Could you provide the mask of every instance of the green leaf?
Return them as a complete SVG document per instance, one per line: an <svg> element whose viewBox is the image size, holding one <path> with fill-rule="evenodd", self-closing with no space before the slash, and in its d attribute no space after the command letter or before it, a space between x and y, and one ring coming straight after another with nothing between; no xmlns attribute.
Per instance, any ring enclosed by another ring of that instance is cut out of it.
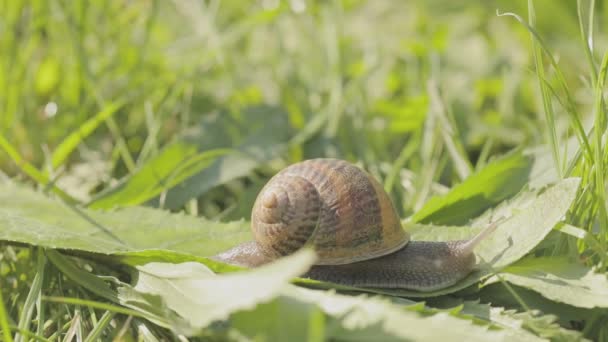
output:
<svg viewBox="0 0 608 342"><path fill-rule="evenodd" d="M527 311L525 310L539 311L556 317L559 324L565 328L570 329L579 329L587 322L592 322L596 314L601 313L602 309L586 309L572 306L550 300L544 297L539 293L513 284L508 285L517 295L517 299L501 282L496 282L490 284L486 283L483 288L479 291L479 297L482 302L489 302L494 306L498 306L519 311Z"/></svg>
<svg viewBox="0 0 608 342"><path fill-rule="evenodd" d="M325 334L325 340L401 341L405 340L422 341L450 340L477 341L500 340L505 338L505 332L498 330L489 330L485 327L475 324L468 319L457 317L447 312L431 314L427 312L422 312L416 307L406 307L392 303L387 299L362 295L356 297L295 287L287 286L279 297L271 304L280 306L281 310L273 311L267 308L261 308L259 313L256 309L249 313L240 313L235 315L235 327L240 328L247 323L250 329L253 325L253 321L260 317L260 312L276 315L267 320L262 320L262 325L258 331L261 336L270 336L269 340L275 340L271 337L286 336L287 332L277 333L281 328L276 325L285 317L292 321L298 312L306 312L310 315L314 315L317 307L326 315ZM297 323L291 321L289 325Z"/></svg>
<svg viewBox="0 0 608 342"><path fill-rule="evenodd" d="M433 308L425 307L421 310L428 311L448 310L460 317L469 317L477 323L482 322L505 330L508 341L544 341L542 337L556 339L565 339L569 341L579 339L582 337L580 332L565 329L556 323L557 317L553 315L543 315L537 310L529 312L518 312L515 310L500 307L492 301L492 305L481 303L478 301L463 300L457 297L451 296L444 296L435 298L429 300L427 304Z"/></svg>
<svg viewBox="0 0 608 342"><path fill-rule="evenodd" d="M525 340L532 340L531 332L542 338L547 338L553 341L574 341L583 340L582 334L578 331L565 329L556 323L557 317L553 315L542 315L539 311L523 312L518 312L514 310L507 310L501 307L493 307L487 304L483 304L476 302L466 301L462 307L461 313L466 314L470 314L475 316L492 322L507 330L508 340L520 341ZM538 337L533 340L540 340Z"/></svg>
<svg viewBox="0 0 608 342"><path fill-rule="evenodd" d="M196 263L150 263L137 267L132 286L113 280L119 285L118 296L120 303L137 312L137 316L144 317L157 324L168 328L180 334L195 335L203 328L216 325L227 326L246 336L259 339L274 340L285 338L289 340L306 338L315 341L341 339L368 339L388 341L415 340L431 340L439 338L453 338L471 341L482 341L490 339L503 339L507 332L499 330L491 330L455 313L431 310L407 300L396 299L392 300L363 296L354 297L296 287L288 284L290 279L305 271L314 262L314 254L309 250L304 250L258 269L217 276L203 265ZM77 268L77 272L84 273L100 282L102 278ZM77 303L67 298L62 298L58 302ZM446 329L432 329L439 324ZM76 281L87 288L86 282ZM416 327L416 329L403 329L403 327ZM73 279L83 279L81 275Z"/></svg>
<svg viewBox="0 0 608 342"><path fill-rule="evenodd" d="M232 312L254 308L259 303L266 302L277 296L280 290L293 278L303 273L313 264L316 255L310 250L303 250L292 255L265 266L248 271L217 276L209 269L200 263L191 262L176 264L154 262L136 267L138 272L134 286L124 286L119 289L119 297L122 303L133 308L142 307L142 298L160 298L160 307L166 308L164 314L167 318L176 315L184 322L190 333L205 327L214 321L227 319ZM159 307L159 303L149 303L151 307Z"/></svg>
<svg viewBox="0 0 608 342"><path fill-rule="evenodd" d="M0 184L0 240L17 242L58 249L75 250L105 254L124 252L132 252L153 249L169 250L193 256L209 256L251 238L248 225L244 220L230 223L222 223L183 214L173 214L161 210L139 207L128 208L111 212L98 211L76 208L51 199L21 186L7 184ZM167 258L176 258L175 252ZM117 254L123 258L125 254Z"/></svg>
<svg viewBox="0 0 608 342"><path fill-rule="evenodd" d="M309 341L322 341L326 340L327 318L322 310L313 303L303 301L293 297L282 295L267 303L263 303L250 310L245 310L233 313L230 319L230 325L236 329L241 333L255 340L270 341L294 341L298 340Z"/></svg>
<svg viewBox="0 0 608 342"><path fill-rule="evenodd" d="M197 263L151 263L137 267L133 286L121 283L118 292L119 302L155 323L186 335L193 335L202 328L226 319L231 327L248 336L273 340L278 338L299 339L306 335L311 340L364 337L385 340L426 339L454 337L469 340L483 340L503 337L504 331L489 331L467 319L444 313L428 312L414 306L404 308L385 299L371 298L364 296L353 297L298 288L287 284L290 279L305 271L313 261L314 254L305 250L296 254L260 268L243 272L217 276L204 266ZM99 283L102 279L76 267L76 273L83 273L74 278L72 269L68 273L80 284L89 288L89 284L78 279L92 278ZM431 329L436 323L444 326L450 331ZM403 329L403 326L415 326L423 329ZM400 301L410 305L410 301Z"/></svg>
<svg viewBox="0 0 608 342"><path fill-rule="evenodd" d="M285 148L288 138L286 116L282 111L268 107L257 107L248 109L235 118L227 114L206 116L199 126L186 132L176 141L147 162L136 172L125 179L118 185L100 194L89 203L89 207L97 209L136 205L155 200L155 204L171 209L179 209L189 200L197 197L216 186L249 174L258 166L278 157ZM161 203L157 197L166 190Z"/></svg>
<svg viewBox="0 0 608 342"><path fill-rule="evenodd" d="M238 312L232 315L230 320L231 326L251 339L273 341L301 340L316 341L333 340L396 341L410 340L417 341L432 341L441 339L474 341L481 340L504 339L506 332L499 330L489 330L465 317L461 317L450 313L425 310L424 305L402 306L385 298L362 296L353 297L329 292L316 291L290 286L286 286L279 297L269 303L258 305L255 309ZM435 329L440 325L443 329Z"/></svg>
<svg viewBox="0 0 608 342"><path fill-rule="evenodd" d="M446 195L432 198L417 212L413 215L412 221L422 223L432 223L440 225L455 225L464 224L470 219L478 215L488 208L517 193L527 183L532 163L532 158L524 156L521 152L515 152L489 163L485 168L472 175L461 183L453 187Z"/></svg>
<svg viewBox="0 0 608 342"><path fill-rule="evenodd" d="M237 152L230 149L214 149L202 152L198 152L195 147L182 141L171 145L149 162L125 183L91 202L89 206L96 209L109 208L116 206L129 206L141 204L157 196L167 189L174 187L196 174L207 168L220 157Z"/></svg>
<svg viewBox="0 0 608 342"><path fill-rule="evenodd" d="M608 308L608 280L605 274L598 274L592 269L563 258L551 257L541 257L539 258L526 258L506 268L499 274L504 280L537 292L551 300L583 308L592 308L597 307ZM494 277L490 282L497 281Z"/></svg>
<svg viewBox="0 0 608 342"><path fill-rule="evenodd" d="M178 263L188 262L191 261L203 263L213 271L216 273L226 273L244 269L245 268L222 263L205 257L197 256L192 254L168 250L152 249L145 249L147 250L114 253L109 256L96 256L101 259L105 258L110 262L116 262L126 264L132 266L138 266L153 262Z"/></svg>
<svg viewBox="0 0 608 342"><path fill-rule="evenodd" d="M532 189L538 189L560 180L558 173L554 166L553 157L549 147L545 145L541 145L533 148L525 149L523 153L533 159L533 161L527 186ZM573 137L562 143L565 148L567 153L564 153L565 162L569 164L575 159L580 148L579 141Z"/></svg>

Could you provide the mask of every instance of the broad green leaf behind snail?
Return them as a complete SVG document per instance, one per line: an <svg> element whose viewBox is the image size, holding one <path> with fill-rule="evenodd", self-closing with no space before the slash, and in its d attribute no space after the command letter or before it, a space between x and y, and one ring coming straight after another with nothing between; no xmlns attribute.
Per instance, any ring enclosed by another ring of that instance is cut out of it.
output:
<svg viewBox="0 0 608 342"><path fill-rule="evenodd" d="M366 172L345 161L334 159L312 159L288 166L272 178L259 193L252 211L251 223L254 239L215 256L216 260L247 267L255 267L292 253L306 245L312 245L318 256L317 262L305 276L319 280L360 287L401 288L423 291L434 291L454 284L466 276L474 269L476 262L474 248L496 228L496 224L489 226L471 239L444 242L410 241L409 235L401 226L399 217L389 197L378 182Z"/></svg>

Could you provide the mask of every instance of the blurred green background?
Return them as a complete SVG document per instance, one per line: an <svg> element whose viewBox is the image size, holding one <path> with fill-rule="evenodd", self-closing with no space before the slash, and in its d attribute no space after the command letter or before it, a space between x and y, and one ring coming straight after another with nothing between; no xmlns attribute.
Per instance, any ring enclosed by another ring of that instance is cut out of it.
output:
<svg viewBox="0 0 608 342"><path fill-rule="evenodd" d="M161 205L173 209L188 207L198 213L228 219L247 216L251 198L268 175L290 162L321 156L338 157L361 163L384 182L400 202L404 216L413 213L432 193L458 182L494 156L520 146L532 146L548 142L548 131L534 65L529 31L513 18L497 16L497 12L515 12L527 18L526 1L306 1L302 0L220 1L0 1L0 9L0 134L3 138L0 168L6 175L22 177L25 163L40 171L38 183L55 185L83 204L114 191L150 165L166 166L165 184L139 199L119 203ZM578 27L576 1L536 1L538 31L559 61L581 113L590 113L593 95ZM215 159L226 148L236 149L250 157L246 165L228 162L219 166ZM564 110L556 106L557 130L561 138L571 134ZM605 35L596 35L593 42L600 52L606 44ZM189 191L174 190L164 202L163 190L179 185ZM603 1L596 1L596 13L601 18L607 9ZM190 169L175 175L175 168L186 163ZM430 193L420 193L432 183L437 182ZM196 182L196 176L204 168L207 174ZM113 197L98 207L117 203ZM207 167L215 162L213 178ZM594 22L601 33L603 20ZM215 155L200 155L201 151L214 151ZM394 191L402 185L407 191Z"/></svg>
<svg viewBox="0 0 608 342"><path fill-rule="evenodd" d="M307 158L336 157L356 163L377 177L392 197L401 216L418 222L451 225L471 225L470 219L523 189L537 189L562 177L581 176L581 188L565 220L531 254L567 266L592 267L599 272L608 270L608 207L606 203L606 118L601 86L600 61L608 46L606 0L535 0L536 18L529 18L528 1L425 1L195 0L83 1L58 0L0 0L0 183L5 177L57 195L72 208L108 209L139 205L158 207L225 222L248 218L256 193L271 176L287 165ZM69 273L52 271L46 284L35 283L46 261L39 247L13 246L0 240L0 281L11 324L27 330L31 319L21 314L26 300L33 311L35 295L92 296L83 287L64 277ZM473 300L498 304L491 309L514 315L529 314L535 320L507 321L509 326L521 325L543 337L545 325L552 325L555 317L531 315L530 308L559 316L559 323L597 341L606 336L606 309L587 310L554 303L519 287L528 305L498 285ZM80 311L59 303L51 307L54 339L62 334L62 323ZM436 198L469 178L470 182L451 197ZM458 305L472 291L442 298L456 301L444 307ZM50 210L38 210L34 204L28 216L60 215ZM111 323L96 324L95 315L83 315L85 324L104 327ZM525 22L533 24L539 39L533 40ZM111 266L99 263L100 274L109 274ZM523 22L499 14L511 12L521 16ZM38 335L45 335L46 323L37 325ZM598 272L596 288L606 285ZM13 218L10 205L5 217Z"/></svg>

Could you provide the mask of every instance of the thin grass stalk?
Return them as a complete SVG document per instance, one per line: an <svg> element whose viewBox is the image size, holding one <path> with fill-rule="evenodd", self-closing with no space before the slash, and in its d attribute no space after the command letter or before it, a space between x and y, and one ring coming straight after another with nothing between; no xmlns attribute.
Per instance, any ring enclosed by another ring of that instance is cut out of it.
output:
<svg viewBox="0 0 608 342"><path fill-rule="evenodd" d="M18 328L17 326L11 325L11 329L12 329L25 337L33 339L37 341L48 342L51 340L45 338L41 335L39 334L35 334L27 330L23 330Z"/></svg>
<svg viewBox="0 0 608 342"><path fill-rule="evenodd" d="M94 327L84 341L87 342L92 342L97 340L108 326L110 324L116 313L110 311L106 311L103 315L99 321Z"/></svg>
<svg viewBox="0 0 608 342"><path fill-rule="evenodd" d="M4 341L7 342L13 342L13 339L11 335L11 328L9 324L8 319L7 313L4 305L4 301L2 293L3 282L0 278L0 327L2 331L2 336Z"/></svg>
<svg viewBox="0 0 608 342"><path fill-rule="evenodd" d="M42 292L42 286L44 279L46 260L42 248L37 248L37 271L35 275L27 297L26 297L18 324L18 328L21 330L29 330L29 329L36 304L41 296ZM18 334L15 338L16 342L23 341L23 336ZM38 324L43 324L43 322L38 322Z"/></svg>
<svg viewBox="0 0 608 342"><path fill-rule="evenodd" d="M111 304L110 304L77 298L65 297L47 296L43 296L42 300L49 302L65 304L81 306L89 306L97 309L101 309L119 314L123 314L143 318L148 318L148 315L135 310Z"/></svg>
<svg viewBox="0 0 608 342"><path fill-rule="evenodd" d="M454 166L461 181L465 179L472 173L472 167L469 161L464 147L458 136L453 120L450 116L444 104L435 81L431 80L427 83L427 91L429 96L433 115L429 115L431 120L436 119L445 145L454 165Z"/></svg>
<svg viewBox="0 0 608 342"><path fill-rule="evenodd" d="M543 81L545 77L544 62L543 64L541 49L531 33L533 55L541 93L543 106L545 114L545 118L549 127L548 134L555 168L560 179L563 178L563 171L561 167L560 156L558 142L557 130L555 120L555 114L553 110L552 98L550 92ZM528 0L529 23L531 28L534 28L536 20L535 12L532 0Z"/></svg>
<svg viewBox="0 0 608 342"><path fill-rule="evenodd" d="M590 159L592 158L592 153L590 144L588 138L581 121L580 120L580 116L577 110L576 104L564 76L555 59L549 50L545 42L535 29L530 25L519 15L510 12L502 13L497 12L497 16L510 16L514 18L527 29L538 44L537 46L544 52L552 66L554 68L556 79L561 87L566 99L567 106L565 108L570 117L571 122L574 126L577 137L581 143L581 145L586 156ZM538 77L545 78L542 76L537 73Z"/></svg>
<svg viewBox="0 0 608 342"><path fill-rule="evenodd" d="M605 175L604 171L603 148L603 143L602 138L606 132L605 128L606 122L606 116L604 108L603 94L606 76L608 69L608 51L603 57L595 92L595 97L594 110L595 114L594 129L594 160L596 195L598 199L599 208L600 236L600 240L605 250L607 240L606 236L608 231L608 203L606 203L606 191L604 179ZM605 261L608 256L604 256Z"/></svg>
<svg viewBox="0 0 608 342"><path fill-rule="evenodd" d="M595 86L597 81L597 67L594 60L593 55L593 22L594 14L595 0L591 0L590 3L588 21L588 33L585 32L583 21L583 15L582 2L581 0L577 0L577 11L579 27L579 31L582 43L583 43L585 55L590 68L590 75L593 87Z"/></svg>
<svg viewBox="0 0 608 342"><path fill-rule="evenodd" d="M56 194L68 203L76 203L77 201L50 181L46 175L45 175L21 156L17 150L0 134L0 150L4 150L15 164L20 168L22 172L38 183L39 185L44 186L51 185L51 191Z"/></svg>

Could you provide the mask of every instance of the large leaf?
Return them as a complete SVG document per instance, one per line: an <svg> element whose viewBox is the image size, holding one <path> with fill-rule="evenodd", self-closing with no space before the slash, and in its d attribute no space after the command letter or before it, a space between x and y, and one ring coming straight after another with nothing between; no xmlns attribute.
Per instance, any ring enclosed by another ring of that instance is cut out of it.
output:
<svg viewBox="0 0 608 342"><path fill-rule="evenodd" d="M195 146L184 141L178 141L165 149L126 181L90 203L90 208L110 208L114 206L129 206L141 204L157 196L166 190L176 186L195 174L207 168L220 157L239 152L235 150L222 148L199 152Z"/></svg>
<svg viewBox="0 0 608 342"><path fill-rule="evenodd" d="M153 262L137 267L132 285L122 283L117 278L96 276L75 266L70 260L53 251L48 252L54 264L72 280L94 292L139 312L144 317L160 325L182 334L191 335L215 322L226 321L230 327L248 336L270 340L301 340L305 338L318 340L347 339L401 340L405 339L432 340L439 338L454 338L478 341L512 336L516 332L490 331L466 318L435 310L431 310L407 300L399 300L392 303L388 300L363 296L353 297L298 288L286 284L290 279L305 271L314 260L314 254L305 250L266 266L243 272L217 276L203 265L191 262L178 264ZM104 282L111 280L118 285L118 293L114 293ZM522 341L534 341L522 331L516 336L523 337ZM447 329L432 329L435 324L440 324ZM404 325L417 328L403 329Z"/></svg>
<svg viewBox="0 0 608 342"><path fill-rule="evenodd" d="M552 340L566 341L583 340L581 332L565 329L556 323L557 317L552 315L544 315L537 311L525 312L518 312L514 310L507 310L501 307L493 307L487 304L467 301L463 303L461 313L466 314L470 314L482 319L490 321L502 327L507 330L509 340L519 341L531 339L529 331L533 332L538 336Z"/></svg>
<svg viewBox="0 0 608 342"><path fill-rule="evenodd" d="M133 285L126 284L113 277L96 276L75 266L70 260L53 251L47 251L56 266L70 278L87 289L139 312L141 316L181 334L192 335L215 322L253 338L267 340L305 340L360 339L398 341L405 339L422 340L435 340L441 338L454 338L470 340L502 339L524 341L538 341L536 337L522 328L529 329L544 337L578 336L554 325L550 317L529 317L524 314L507 313L489 306L468 302L463 306L457 299L441 298L434 301L433 306L446 301L447 307L460 306L449 310L438 310L404 299L388 300L364 296L352 297L297 288L286 284L289 279L306 269L313 260L310 251L304 251L261 268L235 274L217 276L199 263L150 263L136 268ZM489 331L467 315L473 315L485 322L504 329ZM111 279L119 287L117 295L103 283ZM433 329L434 324L441 324L445 329ZM402 329L407 326L417 329Z"/></svg>
<svg viewBox="0 0 608 342"><path fill-rule="evenodd" d="M492 306L488 304L481 303L477 301L464 300L455 296L440 296L442 297L431 298L427 300L428 306L420 310L429 311L449 310L451 313L458 314L458 317L469 317L477 322L481 321L504 329L508 340L519 341L545 341L537 336L561 340L575 340L581 338L581 333L565 329L556 322L558 316L542 314L537 310L528 312L520 312L510 309L506 309L492 302Z"/></svg>
<svg viewBox="0 0 608 342"><path fill-rule="evenodd" d="M487 329L465 318L456 317L446 312L430 314L415 307L408 309L384 299L362 296L354 297L294 287L285 283L303 270L312 262L311 254L299 254L260 268L236 274L216 276L199 264L149 264L138 268L139 277L134 288L124 287L120 290L120 295L127 299L126 304L133 308L164 307L167 320L175 322L182 333L191 334L215 321L230 318L227 322L230 327L252 338L272 341L277 340L311 340L314 336L318 340L346 340L357 339L390 341L415 340L428 341L451 338L459 340L478 341L501 339L506 335L504 331ZM445 329L433 329L439 324Z"/></svg>
<svg viewBox="0 0 608 342"><path fill-rule="evenodd" d="M575 329L583 325L585 321L593 321L593 317L597 315L602 309L586 309L572 306L547 299L537 292L510 283L508 288L499 282L490 283L486 282L478 294L481 301L492 303L493 306L500 306L520 311L533 310L556 316L561 326L571 329ZM513 296L513 291L517 296Z"/></svg>
<svg viewBox="0 0 608 342"><path fill-rule="evenodd" d="M172 214L162 210L140 207L135 207L109 212L80 209L67 205L20 186L0 183L0 240L17 242L53 248L108 254L122 252L131 252L152 249L171 250L196 256L205 256L212 255L237 243L250 238L250 233L246 222L219 223L205 219L182 214Z"/></svg>
<svg viewBox="0 0 608 342"><path fill-rule="evenodd" d="M276 108L264 107L256 107L243 111L240 120L227 114L209 115L196 127L188 131L179 139L146 163L136 172L125 179L117 186L97 196L88 206L95 208L111 208L117 206L129 206L141 204L157 198L163 191L167 191L161 204L166 208L175 209L182 207L188 200L199 196L213 187L248 174L255 168L277 157L284 148L288 137L286 115Z"/></svg>
<svg viewBox="0 0 608 342"><path fill-rule="evenodd" d="M592 269L580 264L563 258L549 257L527 258L504 269L499 275L507 281L532 290L551 300L582 308L593 308L597 307L608 308L608 280L606 274L598 274ZM498 281L495 277L489 282Z"/></svg>
<svg viewBox="0 0 608 342"><path fill-rule="evenodd" d="M259 303L266 302L277 296L282 288L293 278L303 273L313 264L315 256L311 250L303 250L295 254L260 268L248 271L218 276L202 264L191 262L177 264L153 262L137 267L137 277L132 287L126 285L119 289L119 296L121 303L134 308L150 308L159 297L162 308L166 308L164 315L174 322L178 322L185 331L192 333L205 327L216 320L224 320L233 312L254 308Z"/></svg>
<svg viewBox="0 0 608 342"><path fill-rule="evenodd" d="M413 215L412 221L422 223L432 223L440 225L458 225L466 223L469 219L473 218L492 206L515 194L527 183L532 163L532 159L517 151L490 163L484 168L451 189L446 195L432 198L417 212Z"/></svg>
<svg viewBox="0 0 608 342"><path fill-rule="evenodd" d="M352 297L328 292L315 291L291 286L286 286L281 296L267 306L245 313L238 313L233 316L233 325L251 336L264 336L271 340L279 340L288 333L279 326L285 316L290 322L292 326L297 323L298 312L307 312L309 316L307 327L312 327L310 336L315 336L314 322L319 326L315 311L319 310L325 314L324 340L401 341L405 340L420 341L435 341L439 340L472 341L505 340L506 332L499 330L489 330L485 327L475 324L467 318L457 317L447 312L442 312L431 314L417 308L394 304L386 299L363 296ZM258 310L262 310L265 315L271 314L270 319L260 320L261 315Z"/></svg>

